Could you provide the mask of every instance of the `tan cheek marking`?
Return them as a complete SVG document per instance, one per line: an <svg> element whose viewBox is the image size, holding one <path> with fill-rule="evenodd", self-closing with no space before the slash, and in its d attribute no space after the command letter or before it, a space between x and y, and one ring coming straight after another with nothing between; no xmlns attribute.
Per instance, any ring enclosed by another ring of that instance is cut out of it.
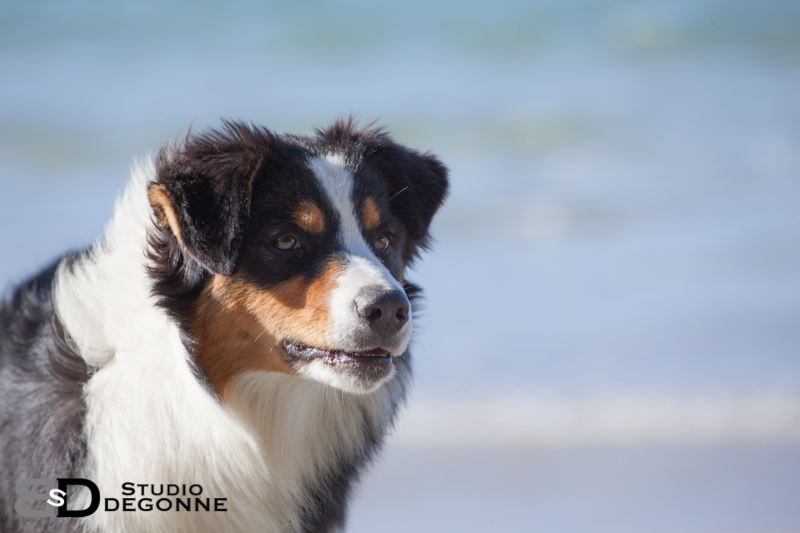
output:
<svg viewBox="0 0 800 533"><path fill-rule="evenodd" d="M180 227L170 199L163 184L152 186L149 190L148 195L150 203L153 208L158 220L162 227L170 229L181 244L183 243Z"/></svg>
<svg viewBox="0 0 800 533"><path fill-rule="evenodd" d="M321 348L333 348L329 334L331 321L329 308L330 292L336 285L342 266L332 262L322 275L312 281L302 277L293 278L268 291L259 289L244 281L237 275L229 277L216 275L198 300L192 332L197 342L195 355L200 366L217 392L225 399L228 385L234 377L245 372L260 370L295 374L286 360L282 341L289 338Z"/></svg>
<svg viewBox="0 0 800 533"><path fill-rule="evenodd" d="M372 196L366 198L362 210L362 216L364 225L366 229L375 229L381 222L380 212L374 199Z"/></svg>
<svg viewBox="0 0 800 533"><path fill-rule="evenodd" d="M296 225L308 232L316 234L321 233L325 230L325 222L324 217L318 206L308 200L304 200L300 204L294 214L293 221Z"/></svg>
<svg viewBox="0 0 800 533"><path fill-rule="evenodd" d="M279 354L278 340L267 332L259 335L263 331L255 317L246 311L239 302L229 299L222 288L223 283L217 282L215 287L204 292L197 307L195 322L193 327L197 343L195 354L198 363L214 388L225 399L226 387L232 378L248 370L276 371L291 374L292 370Z"/></svg>

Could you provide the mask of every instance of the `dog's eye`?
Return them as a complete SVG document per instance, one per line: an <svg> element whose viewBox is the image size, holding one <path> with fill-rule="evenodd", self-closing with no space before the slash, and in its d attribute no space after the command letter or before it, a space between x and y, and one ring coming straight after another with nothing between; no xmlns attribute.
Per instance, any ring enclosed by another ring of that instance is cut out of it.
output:
<svg viewBox="0 0 800 533"><path fill-rule="evenodd" d="M303 248L296 236L289 234L282 234L277 239L272 242L272 245L281 250L285 251Z"/></svg>
<svg viewBox="0 0 800 533"><path fill-rule="evenodd" d="M373 242L374 247L378 250L382 252L386 252L389 248L391 241L391 235L387 233L382 233L375 238Z"/></svg>

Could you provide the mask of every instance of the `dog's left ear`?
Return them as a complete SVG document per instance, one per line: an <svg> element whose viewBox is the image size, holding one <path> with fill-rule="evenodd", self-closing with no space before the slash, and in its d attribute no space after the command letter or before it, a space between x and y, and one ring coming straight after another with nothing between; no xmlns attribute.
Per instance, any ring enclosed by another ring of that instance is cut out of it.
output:
<svg viewBox="0 0 800 533"><path fill-rule="evenodd" d="M384 137L384 142L371 153L368 159L387 180L389 186L390 206L392 210L403 222L410 236L414 241L415 246L425 245L428 235L428 229L434 215L446 198L449 186L447 168L433 155L429 153L422 154L397 144Z"/></svg>
<svg viewBox="0 0 800 533"><path fill-rule="evenodd" d="M254 130L244 124L228 123L223 131L214 131L201 136L189 138L182 145L162 147L156 159L156 181L149 186L149 199L159 222L172 233L180 244L183 253L213 273L229 275L235 271L244 243L249 212L252 184L263 153L254 144L267 142L270 133Z"/></svg>

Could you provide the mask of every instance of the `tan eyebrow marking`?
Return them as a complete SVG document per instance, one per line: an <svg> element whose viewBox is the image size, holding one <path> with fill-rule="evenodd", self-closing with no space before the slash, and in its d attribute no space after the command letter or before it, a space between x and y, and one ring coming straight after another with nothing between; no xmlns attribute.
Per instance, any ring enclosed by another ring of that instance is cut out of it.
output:
<svg viewBox="0 0 800 533"><path fill-rule="evenodd" d="M321 233L325 230L325 222L323 214L317 205L308 200L303 200L293 214L293 222L298 226L308 232L316 234Z"/></svg>
<svg viewBox="0 0 800 533"><path fill-rule="evenodd" d="M366 229L373 229L381 223L381 216L374 198L370 196L365 199L362 210L362 218Z"/></svg>

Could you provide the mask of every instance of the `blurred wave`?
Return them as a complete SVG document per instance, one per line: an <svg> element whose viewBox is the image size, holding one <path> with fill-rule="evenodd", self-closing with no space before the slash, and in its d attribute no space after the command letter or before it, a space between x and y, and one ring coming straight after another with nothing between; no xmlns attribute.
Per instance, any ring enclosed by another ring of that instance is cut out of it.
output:
<svg viewBox="0 0 800 533"><path fill-rule="evenodd" d="M566 446L631 445L711 445L723 443L800 443L800 397L773 393L759 397L680 397L669 395L660 398L645 394L631 397L551 398L486 398L445 402L414 402L403 415L403 420L393 440L394 445L406 449L478 449L485 447L557 448Z"/></svg>

